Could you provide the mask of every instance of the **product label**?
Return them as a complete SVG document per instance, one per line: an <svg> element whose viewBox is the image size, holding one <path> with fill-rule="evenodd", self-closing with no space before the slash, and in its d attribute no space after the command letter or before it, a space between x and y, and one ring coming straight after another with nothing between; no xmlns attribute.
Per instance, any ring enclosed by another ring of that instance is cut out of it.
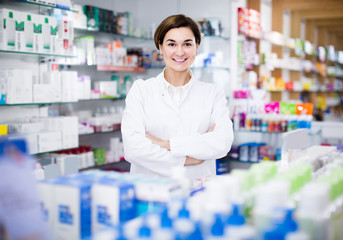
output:
<svg viewBox="0 0 343 240"><path fill-rule="evenodd" d="M34 33L41 34L42 32L42 25L41 24L35 25L37 24L33 24L34 29Z"/></svg>
<svg viewBox="0 0 343 240"><path fill-rule="evenodd" d="M98 207L97 205L97 219L98 223L100 223L106 225L111 225L111 217L108 213L107 211L107 207L99 205Z"/></svg>
<svg viewBox="0 0 343 240"><path fill-rule="evenodd" d="M24 31L24 22L17 22L16 20L15 24L16 22L15 26L16 24L16 31Z"/></svg>
<svg viewBox="0 0 343 240"><path fill-rule="evenodd" d="M45 208L44 203L41 202L40 204L41 214L42 212L43 221L48 222L49 216L49 211Z"/></svg>
<svg viewBox="0 0 343 240"><path fill-rule="evenodd" d="M81 239L86 238L91 236L91 197L90 193L91 187L89 186L83 188L80 193L81 199L80 213L81 227Z"/></svg>
<svg viewBox="0 0 343 240"><path fill-rule="evenodd" d="M62 223L70 225L74 224L73 223L73 216L70 212L69 206L63 205L59 205L59 222Z"/></svg>

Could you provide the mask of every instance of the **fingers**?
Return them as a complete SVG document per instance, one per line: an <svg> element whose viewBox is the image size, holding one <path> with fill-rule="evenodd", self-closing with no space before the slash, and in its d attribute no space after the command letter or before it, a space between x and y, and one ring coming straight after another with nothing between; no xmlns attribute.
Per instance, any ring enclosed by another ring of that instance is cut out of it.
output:
<svg viewBox="0 0 343 240"><path fill-rule="evenodd" d="M201 160L197 159L187 156L186 159L184 166L193 166L198 165L204 162L204 160Z"/></svg>
<svg viewBox="0 0 343 240"><path fill-rule="evenodd" d="M214 123L208 131L209 132L213 132L215 128L216 124Z"/></svg>

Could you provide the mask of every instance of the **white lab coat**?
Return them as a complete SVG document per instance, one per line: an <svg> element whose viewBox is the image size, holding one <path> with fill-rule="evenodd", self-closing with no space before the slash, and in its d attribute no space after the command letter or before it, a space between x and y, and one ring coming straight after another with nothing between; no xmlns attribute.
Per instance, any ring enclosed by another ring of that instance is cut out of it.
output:
<svg viewBox="0 0 343 240"><path fill-rule="evenodd" d="M123 115L121 128L124 147L124 153L125 159L131 163L131 173L142 173L166 176L171 176L173 168L185 168L186 176L193 180L215 175L215 160L222 157L226 156L231 147L233 139L233 134L232 123L229 117L229 112L224 92L214 84L198 81L191 77L192 84L187 94L183 99L179 106L174 103L168 93L165 84L164 71L156 77L145 80L139 80L135 81L126 98L126 105ZM164 140L170 140L170 144L171 150L169 151L151 142L144 134L147 133ZM206 160L202 163L195 166L184 166L186 155L197 159ZM207 132L214 123L216 124L215 128L213 132Z"/></svg>

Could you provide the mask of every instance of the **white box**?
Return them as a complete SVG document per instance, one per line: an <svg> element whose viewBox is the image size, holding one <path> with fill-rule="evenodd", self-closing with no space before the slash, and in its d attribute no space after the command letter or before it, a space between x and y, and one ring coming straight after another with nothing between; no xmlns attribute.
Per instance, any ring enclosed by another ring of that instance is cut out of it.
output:
<svg viewBox="0 0 343 240"><path fill-rule="evenodd" d="M34 51L37 52L43 52L43 41L42 30L43 24L42 22L43 18L39 15L32 15L33 28L34 32L33 37L34 37L33 41L34 47Z"/></svg>
<svg viewBox="0 0 343 240"><path fill-rule="evenodd" d="M3 8L4 9L0 9L0 48L6 50L15 50L16 48L15 44L16 42L15 20L15 11ZM6 23L6 25L3 24Z"/></svg>
<svg viewBox="0 0 343 240"><path fill-rule="evenodd" d="M6 101L6 103L12 104L23 103L31 103L33 102L32 93L32 71L30 70L14 69L9 69L6 71L8 80L7 79L8 87Z"/></svg>
<svg viewBox="0 0 343 240"><path fill-rule="evenodd" d="M15 133L21 134L32 133L36 133L40 132L43 128L43 123L41 122L36 122L32 123L10 123L8 124L9 132L12 133L17 134Z"/></svg>
<svg viewBox="0 0 343 240"><path fill-rule="evenodd" d="M33 102L36 103L46 103L53 102L51 97L52 95L53 90L50 84L34 84L33 87Z"/></svg>
<svg viewBox="0 0 343 240"><path fill-rule="evenodd" d="M38 134L36 133L30 133L26 134L18 134L9 136L9 139L25 139L27 144L28 152L30 154L37 154L38 152Z"/></svg>
<svg viewBox="0 0 343 240"><path fill-rule="evenodd" d="M58 71L52 71L50 72L44 72L43 74L42 83L50 85L52 90L50 93L51 94L50 99L51 97L51 102L58 102L62 101L62 90L61 77L61 73Z"/></svg>
<svg viewBox="0 0 343 240"><path fill-rule="evenodd" d="M91 97L91 81L90 76L79 76L78 79L77 87L78 89L77 91L78 95L78 99L90 99Z"/></svg>
<svg viewBox="0 0 343 240"><path fill-rule="evenodd" d="M56 18L52 17L49 18L50 27L51 47L51 52L55 54L61 54L61 49L58 45L58 29L57 22Z"/></svg>
<svg viewBox="0 0 343 240"><path fill-rule="evenodd" d="M28 14L28 13L26 14L25 25L24 33L25 37L25 47L24 51L34 52L34 35L33 24L32 15L34 14Z"/></svg>
<svg viewBox="0 0 343 240"><path fill-rule="evenodd" d="M77 92L77 72L75 71L63 71L61 72L62 92L62 102L75 102L78 100L77 97L76 90Z"/></svg>
<svg viewBox="0 0 343 240"><path fill-rule="evenodd" d="M43 48L43 52L47 53L51 53L52 48L51 47L52 39L51 35L51 31L50 27L51 25L50 21L51 17L41 15L42 21L42 32Z"/></svg>
<svg viewBox="0 0 343 240"><path fill-rule="evenodd" d="M62 137L61 132L42 132L38 134L38 149L40 153L45 152L56 151L61 149L62 147Z"/></svg>
<svg viewBox="0 0 343 240"><path fill-rule="evenodd" d="M53 222L54 216L52 215L56 212L53 211L54 203L54 183L58 179L49 179L51 180L46 180L40 181L37 183L40 200L41 208L42 213L44 222L46 222L48 226L50 232L52 232L53 226Z"/></svg>
<svg viewBox="0 0 343 240"><path fill-rule="evenodd" d="M96 233L105 227L109 225L114 225L114 226L132 219L136 216L135 203L135 190L133 185L129 183L125 183L114 179L104 178L95 183L92 188L92 234Z"/></svg>
<svg viewBox="0 0 343 240"><path fill-rule="evenodd" d="M16 34L15 38L16 40L15 49L18 51L25 51L26 49L26 45L25 47L26 42L25 37L25 28L26 14L25 12L15 11L15 26Z"/></svg>
<svg viewBox="0 0 343 240"><path fill-rule="evenodd" d="M62 145L63 149L77 148L79 145L79 137L78 133L63 133L62 136Z"/></svg>
<svg viewBox="0 0 343 240"><path fill-rule="evenodd" d="M117 97L117 85L116 81L100 81L98 82L99 86L100 93L102 98L110 98Z"/></svg>
<svg viewBox="0 0 343 240"><path fill-rule="evenodd" d="M62 131L64 133L74 133L78 134L78 117L76 116L66 116L64 117L60 117L60 119L62 122L61 126L62 126L61 132Z"/></svg>
<svg viewBox="0 0 343 240"><path fill-rule="evenodd" d="M74 174L78 173L78 169L79 161L78 157L74 155L70 155L58 154L56 157L56 162L60 167L62 177L63 175L67 175Z"/></svg>
<svg viewBox="0 0 343 240"><path fill-rule="evenodd" d="M59 44L62 44L62 54L72 54L73 52L73 46L74 32L72 22L67 20L59 20L58 23L58 38Z"/></svg>
<svg viewBox="0 0 343 240"><path fill-rule="evenodd" d="M85 239L91 236L91 183L85 179L69 179L67 182L55 185L54 214L53 225L53 234L56 239Z"/></svg>

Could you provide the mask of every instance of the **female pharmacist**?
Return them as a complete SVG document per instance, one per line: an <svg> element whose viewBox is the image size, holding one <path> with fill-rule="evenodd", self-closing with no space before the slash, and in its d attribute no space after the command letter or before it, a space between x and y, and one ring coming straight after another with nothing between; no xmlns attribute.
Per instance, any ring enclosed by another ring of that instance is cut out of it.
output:
<svg viewBox="0 0 343 240"><path fill-rule="evenodd" d="M226 99L223 91L213 84L197 81L189 68L195 59L201 39L201 35L197 24L190 18L181 14L167 17L157 28L154 37L155 45L162 55L166 65L164 69L158 76L145 80L136 80L128 94L122 120L122 133L125 159L131 163L131 173L141 173L167 176L171 176L172 172L184 169L186 177L193 180L215 175L215 160L227 155L233 140L233 132Z"/></svg>

